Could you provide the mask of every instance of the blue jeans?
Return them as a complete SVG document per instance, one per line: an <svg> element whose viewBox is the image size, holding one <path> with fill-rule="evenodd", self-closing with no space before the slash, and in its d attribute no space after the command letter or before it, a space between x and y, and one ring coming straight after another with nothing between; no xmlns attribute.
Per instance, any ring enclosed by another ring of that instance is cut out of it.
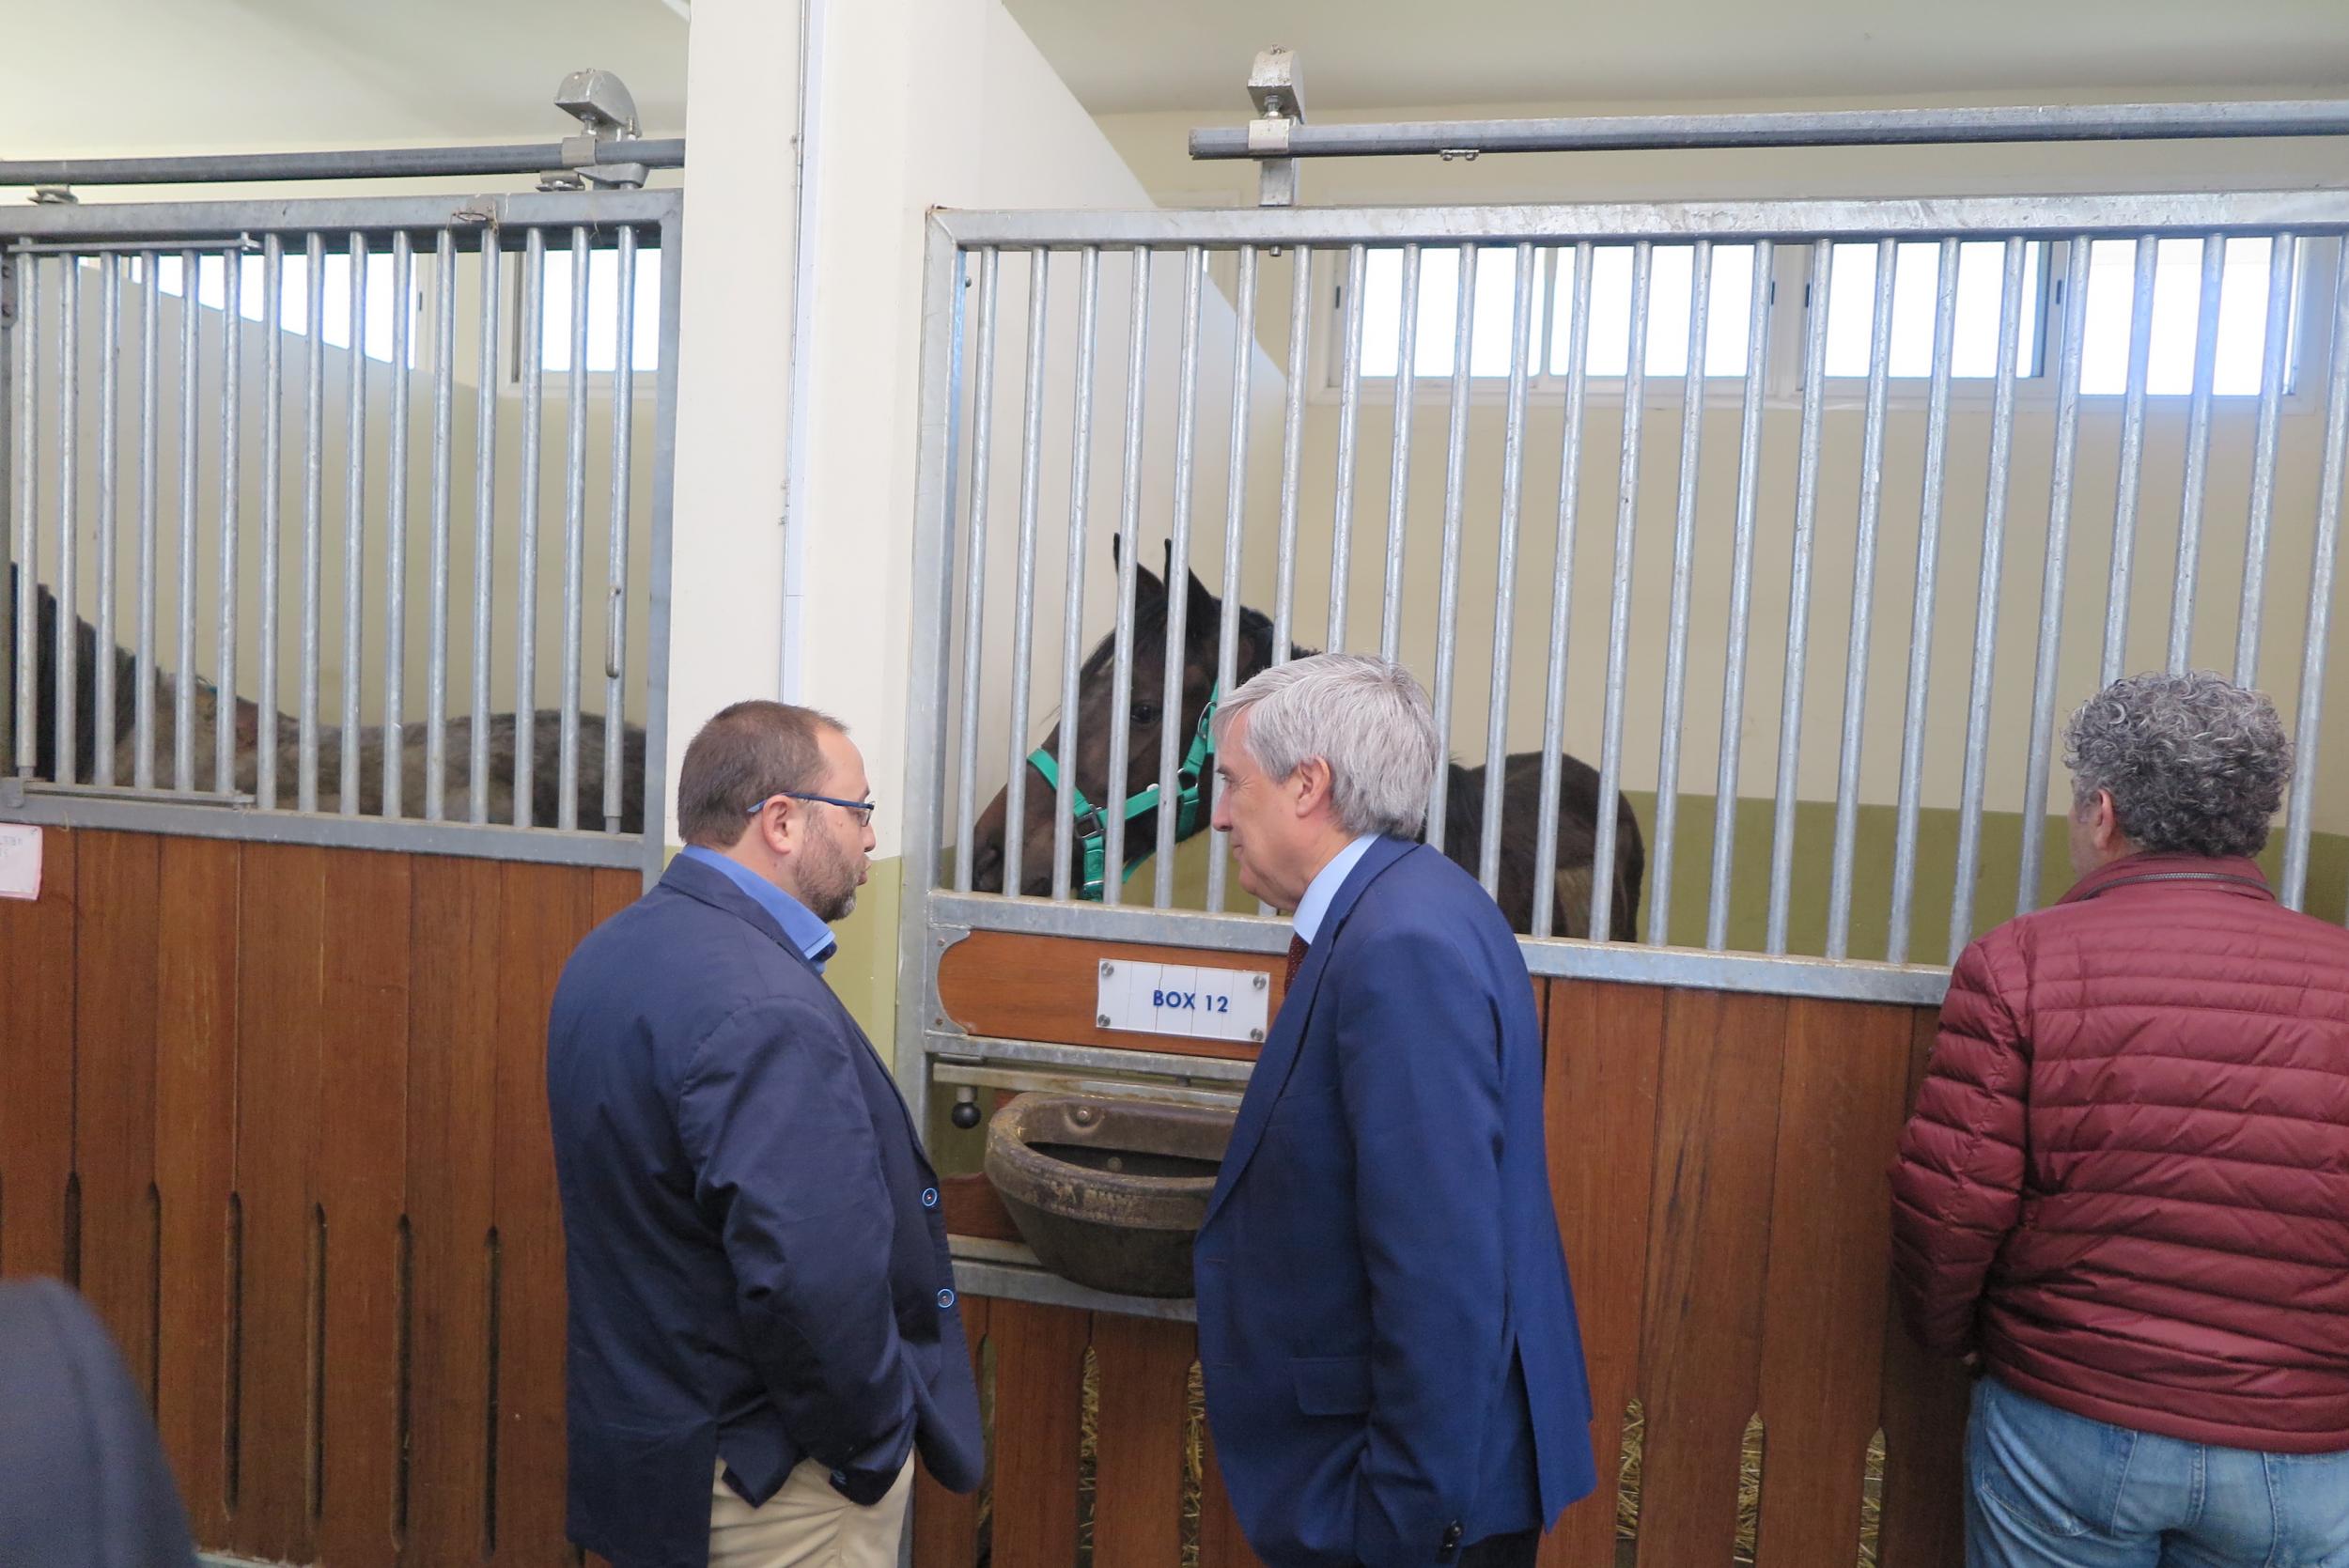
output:
<svg viewBox="0 0 2349 1568"><path fill-rule="evenodd" d="M2069 1414L1983 1376L1974 1389L1966 1453L1968 1568L2349 1568L2349 1452L2320 1455L2274 1454L2177 1440Z"/></svg>

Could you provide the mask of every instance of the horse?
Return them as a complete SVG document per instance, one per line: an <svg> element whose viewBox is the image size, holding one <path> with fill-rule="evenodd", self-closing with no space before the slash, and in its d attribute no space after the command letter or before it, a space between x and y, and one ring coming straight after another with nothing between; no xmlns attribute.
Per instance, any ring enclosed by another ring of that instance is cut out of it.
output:
<svg viewBox="0 0 2349 1568"><path fill-rule="evenodd" d="M1165 579L1136 565L1130 688L1115 691L1113 633L1094 647L1081 670L1074 785L1103 813L1128 809L1107 799L1112 705L1123 700L1129 711L1128 768L1128 787L1143 793L1159 781L1159 755L1167 716L1161 712L1173 560L1170 542ZM1587 937L1600 786L1597 771L1571 754L1560 753L1551 933ZM1202 722L1215 689L1222 601L1187 570L1182 701L1174 718L1177 738L1190 737L1203 797L1195 810L1177 809L1178 842L1206 827L1213 735ZM1505 757L1497 901L1517 933L1532 931L1543 754L1529 751ZM1021 827L1021 894L1048 896L1053 880L1057 765L1061 726L1055 723L1032 757ZM1449 764L1442 851L1473 873L1482 848L1486 768ZM1645 861L1643 840L1633 811L1618 791L1614 875L1609 936L1615 940L1636 940L1636 921ZM1003 892L1008 789L999 792L977 821L970 852L974 890ZM1274 648L1273 624L1262 612L1242 606L1238 613L1235 685L1270 666ZM1126 866L1106 872L1121 876L1148 856L1155 844L1158 808L1153 803L1129 817L1124 834ZM1072 833L1072 887L1101 877L1102 867L1086 867L1081 836ZM1292 645L1289 658L1308 657L1316 650Z"/></svg>
<svg viewBox="0 0 2349 1568"><path fill-rule="evenodd" d="M34 779L49 782L94 784L99 747L113 751L115 785L130 787L137 774L137 658L120 644L113 647L113 713L100 713L95 680L101 659L97 631L86 618L75 617L74 766L70 779L61 777L57 753L55 666L59 606L48 584L36 582ZM489 767L485 786L487 821L504 825L514 821L514 784L521 725L514 712L487 715ZM540 708L532 716L532 824L545 828L556 822L561 800L559 770L560 709ZM604 829L604 722L601 715L583 712L575 803L580 829L596 832ZM190 692L192 783L199 791L210 791L217 778L220 693L210 682L195 676ZM461 823L472 817L470 715L446 722L443 820ZM257 797L264 724L258 703L239 698L231 713L232 790ZM159 669L153 675L154 779L167 790L175 775L179 677ZM357 815L382 816L385 753L392 740L384 725L360 728ZM645 737L641 725L623 724L620 832L643 831ZM411 722L398 727L402 818L423 815L427 768L425 725ZM279 711L272 727L280 808L290 808L298 791L301 727L297 718ZM341 726L320 723L317 730L319 814L340 813ZM17 567L10 566L8 592L14 603Z"/></svg>

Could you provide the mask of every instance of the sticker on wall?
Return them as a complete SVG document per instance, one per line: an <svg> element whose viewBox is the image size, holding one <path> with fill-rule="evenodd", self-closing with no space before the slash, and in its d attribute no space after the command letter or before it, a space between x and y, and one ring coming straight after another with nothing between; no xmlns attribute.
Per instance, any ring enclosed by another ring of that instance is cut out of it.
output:
<svg viewBox="0 0 2349 1568"><path fill-rule="evenodd" d="M1097 1020L1099 1028L1245 1043L1262 1043L1269 1016L1269 976L1261 971L1104 959L1098 965Z"/></svg>
<svg viewBox="0 0 2349 1568"><path fill-rule="evenodd" d="M39 897L43 858L43 830L37 826L0 824L0 897L27 900Z"/></svg>

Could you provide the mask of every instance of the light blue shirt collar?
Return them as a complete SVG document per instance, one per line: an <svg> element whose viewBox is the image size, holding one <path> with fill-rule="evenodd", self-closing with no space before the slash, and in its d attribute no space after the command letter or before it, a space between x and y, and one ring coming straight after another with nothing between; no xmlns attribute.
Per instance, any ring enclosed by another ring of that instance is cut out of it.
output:
<svg viewBox="0 0 2349 1568"><path fill-rule="evenodd" d="M1376 833L1358 836L1329 862L1309 884L1293 916L1293 928L1309 944L1315 941L1332 900L1361 859L1377 840Z"/></svg>
<svg viewBox="0 0 2349 1568"><path fill-rule="evenodd" d="M792 944L820 974L837 946L830 928L795 897L726 856L701 846L688 846L680 854L721 871L773 918Z"/></svg>

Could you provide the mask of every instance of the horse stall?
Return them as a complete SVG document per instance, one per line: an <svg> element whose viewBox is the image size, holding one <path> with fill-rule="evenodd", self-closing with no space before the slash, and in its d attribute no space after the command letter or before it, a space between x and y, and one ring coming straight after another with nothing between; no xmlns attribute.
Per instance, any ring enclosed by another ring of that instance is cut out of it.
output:
<svg viewBox="0 0 2349 1568"><path fill-rule="evenodd" d="M1230 1110L1281 994L1287 925L1238 893L1209 819L1213 702L1308 644L1399 656L1427 683L1455 763L1436 783L1426 839L1476 874L1517 924L1547 1030L1548 1158L1595 1385L1601 1494L1569 1510L1541 1560L1564 1568L1958 1563L1966 1375L1916 1351L1890 1311L1886 1167L1928 1052L1949 963L1970 937L2066 886L2059 720L2108 679L2148 667L2212 666L2271 691L2297 738L2301 766L2269 864L2286 901L2334 921L2349 913L2349 814L2317 782L2345 713L2326 687L2349 404L2349 200L2337 192L1346 210L1278 205L1218 211L939 211L930 228L898 1064L941 1165L993 1459L980 1498L917 1491L916 1565L1246 1563L1202 1420L1189 1300L1095 1289L1044 1261L985 1172L990 1116L1029 1090ZM1861 139L1960 139L1968 127L1923 113ZM2170 123L2214 133L2243 118L2209 105ZM1645 134L1760 135L1735 117ZM1293 121L1246 147L1302 147ZM1382 128L1345 127L1346 146L1376 148ZM2060 113L2010 139L2068 133Z"/></svg>
<svg viewBox="0 0 2349 1568"><path fill-rule="evenodd" d="M11 982L0 999L0 1272L64 1276L101 1312L151 1403L202 1548L241 1559L343 1563L574 1563L563 1533L563 1252L543 1080L546 1003L572 945L661 866L679 195L581 180L552 147L415 154L397 172L467 177L537 167L575 187L516 194L24 205L0 218L0 489L8 508L8 593L0 612L0 835L40 838L39 896L0 902ZM370 153L77 167L75 181L366 177L390 172Z"/></svg>

